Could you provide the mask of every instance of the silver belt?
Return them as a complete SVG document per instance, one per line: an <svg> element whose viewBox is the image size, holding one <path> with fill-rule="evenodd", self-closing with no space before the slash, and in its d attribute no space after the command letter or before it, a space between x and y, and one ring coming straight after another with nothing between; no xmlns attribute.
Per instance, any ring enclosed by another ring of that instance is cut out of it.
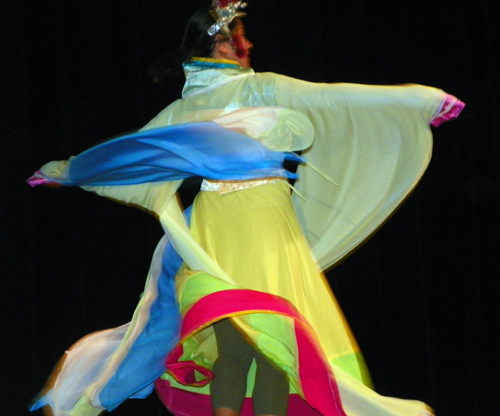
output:
<svg viewBox="0 0 500 416"><path fill-rule="evenodd" d="M222 194L228 193L232 192L251 188L271 183L275 183L279 181L286 181L286 178L275 177L266 178L253 180L225 181L203 179L201 186L201 191L205 191L218 192Z"/></svg>

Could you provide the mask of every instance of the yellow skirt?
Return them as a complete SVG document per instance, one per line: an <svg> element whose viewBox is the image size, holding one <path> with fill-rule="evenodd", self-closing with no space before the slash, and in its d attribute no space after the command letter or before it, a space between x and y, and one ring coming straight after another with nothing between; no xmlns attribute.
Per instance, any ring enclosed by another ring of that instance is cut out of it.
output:
<svg viewBox="0 0 500 416"><path fill-rule="evenodd" d="M314 259L297 219L290 197L290 189L284 181L276 182L223 194L218 192L202 191L196 198L191 218L191 234L196 241L233 280L233 285L204 272L193 271L184 266L176 278L177 291L181 312L184 317L198 301L216 292L234 289L247 289L277 296L291 302L313 329L312 335L320 346L335 377L345 413L350 416L415 416L431 415L425 403L381 396L372 390L370 377L356 342L342 313L324 277ZM297 365L299 356L290 318L263 311L247 313L243 312L229 316L257 348L289 375L291 393L302 394ZM178 361L191 361L210 370L217 356L215 336L208 320L194 335L182 340L183 354ZM166 372L162 377L174 390L178 389L209 396L209 386L197 387L182 385ZM248 374L247 397L251 397L255 367Z"/></svg>
<svg viewBox="0 0 500 416"><path fill-rule="evenodd" d="M312 327L329 362L335 363L364 384L370 385L370 379L355 340L326 280L312 257L298 221L290 197L290 189L283 180L229 193L201 191L195 200L191 220L191 234L196 241L235 282L234 288L248 289L275 295L290 301ZM232 318L235 322L261 350L287 372L293 372L293 364L288 360L293 360L294 339L285 326L268 314L245 314ZM178 296L183 315L200 298L214 291L229 289L217 279L188 270L184 268L177 277ZM194 360L210 368L216 357L215 342L211 328L206 329L184 343L184 360ZM285 357L279 357L277 344L281 344L282 350L292 350L292 354ZM261 332L262 327L274 326L274 338ZM250 376L248 388L249 396L254 386Z"/></svg>

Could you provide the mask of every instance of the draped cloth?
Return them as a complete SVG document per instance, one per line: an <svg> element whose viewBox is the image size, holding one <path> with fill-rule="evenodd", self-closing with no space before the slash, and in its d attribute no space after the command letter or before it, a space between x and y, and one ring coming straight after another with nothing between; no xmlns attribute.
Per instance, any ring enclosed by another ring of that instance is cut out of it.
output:
<svg viewBox="0 0 500 416"><path fill-rule="evenodd" d="M319 277L310 286L325 301L298 310L293 299L240 287L237 276L230 275L191 235L187 222L174 196L181 179L195 175L220 180L247 180L269 177L294 177L280 166L285 157L304 162L287 152L303 149L307 163L300 166L293 203L304 235L311 247L316 272L329 267L362 243L398 206L418 182L430 159L432 140L428 124L441 113L446 102L453 110L462 105L439 90L422 86L378 87L343 84L311 84L272 74L255 74L250 70L191 67L187 70L188 80L183 99L171 104L140 132L95 147L67 162L51 162L30 180L33 185L48 183L79 186L108 197L145 208L157 214L166 233L154 254L145 290L130 325L94 334L80 341L69 351L58 375L34 408L49 404L57 415L90 415L114 408L129 397L144 397L151 391L153 381L175 414L194 414L175 406L187 398L206 397L212 357L194 354L203 339L210 343L210 324L229 316L291 379L291 403L300 396L307 402L303 414L374 416L427 414L424 403L381 397L370 389L370 380L358 347L338 306ZM332 320L330 337L321 324L322 314ZM272 344L283 354L272 358ZM215 91L205 79L212 81L219 76ZM335 179L338 188L324 177ZM273 331L281 335L271 337Z"/></svg>

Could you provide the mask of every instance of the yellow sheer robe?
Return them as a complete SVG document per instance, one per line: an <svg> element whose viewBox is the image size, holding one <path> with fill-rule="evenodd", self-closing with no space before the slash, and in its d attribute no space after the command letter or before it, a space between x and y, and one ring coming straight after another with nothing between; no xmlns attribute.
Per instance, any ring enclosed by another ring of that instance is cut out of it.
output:
<svg viewBox="0 0 500 416"><path fill-rule="evenodd" d="M169 238L189 269L196 272L179 274L177 284L181 313L187 313L193 299L216 290L234 287L247 287L281 296L291 301L311 324L335 374L346 413L352 416L427 415L426 405L420 402L383 397L373 391L358 348L342 315L320 272L341 259L367 238L399 205L418 182L430 158L432 137L428 126L446 97L442 91L422 86L377 87L346 84L313 84L270 73L256 74L251 70L239 68L211 69L192 66L187 68L187 80L182 99L173 103L146 125L146 129L188 122L214 120L227 127L247 133L274 150L289 151L302 150L309 164L337 182L337 187L306 165L299 168L300 179L295 186L303 199L294 194L291 207L288 188L281 182L223 195L204 192L195 203L192 230L188 228L173 195L179 183L87 188L102 195L144 207L157 214ZM98 394L123 359L128 347L147 322L148 303L155 295L154 290L148 291L158 277L158 270L152 267L144 295L120 346L98 379L89 387L70 414L74 416L96 414L100 411ZM255 315L235 318L237 323L263 352L285 369L288 362L270 351L276 346L269 335L273 317ZM215 357L209 328L185 343L187 354L209 364ZM248 125L245 114L251 107L281 107L275 120L269 120L267 111L256 115ZM272 204L277 208L264 219L261 211L250 212L246 210L259 200L266 201L265 212ZM238 229L256 228L253 235L239 251L232 253L240 242ZM228 227L216 222L210 227L208 217L221 219L221 210L232 215ZM275 281L253 274L252 269L258 269L278 276ZM273 214L286 223L289 235L276 236L284 227L277 226ZM56 176L59 168L52 165L44 169ZM257 248L258 256L247 256L253 247ZM232 238L211 246L222 237ZM276 256L262 256L277 249ZM162 255L162 242L155 257ZM268 242L269 234L276 240ZM288 337L285 330L280 336Z"/></svg>

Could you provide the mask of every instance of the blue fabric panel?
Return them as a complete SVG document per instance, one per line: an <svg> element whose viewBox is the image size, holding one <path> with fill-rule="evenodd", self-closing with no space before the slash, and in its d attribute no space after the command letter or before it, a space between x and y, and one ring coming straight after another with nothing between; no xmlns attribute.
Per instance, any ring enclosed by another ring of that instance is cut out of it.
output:
<svg viewBox="0 0 500 416"><path fill-rule="evenodd" d="M90 186L113 185L129 185L147 182L170 181L194 176L215 179L242 180L274 176L294 178L297 176L285 170L282 166L284 159L297 159L297 156L268 149L258 142L245 135L230 130L211 122L203 122L169 126L128 135L103 143L82 153L72 160L69 166L69 177L57 181L67 185L86 185Z"/></svg>
<svg viewBox="0 0 500 416"><path fill-rule="evenodd" d="M153 303L150 310L150 318L145 328L131 348L126 358L100 394L100 399L103 406L110 412L128 398L146 398L154 389L153 383L165 370L165 361L168 355L178 342L181 324L181 318L176 298L175 283L175 277L183 261L168 241L162 259L162 273L158 282L158 297ZM190 206L184 213L189 225L192 208Z"/></svg>

